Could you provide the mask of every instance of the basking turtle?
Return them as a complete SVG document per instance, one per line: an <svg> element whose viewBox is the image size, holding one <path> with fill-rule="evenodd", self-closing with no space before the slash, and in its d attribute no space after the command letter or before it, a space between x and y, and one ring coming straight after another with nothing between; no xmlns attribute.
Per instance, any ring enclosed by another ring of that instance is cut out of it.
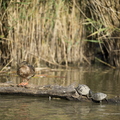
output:
<svg viewBox="0 0 120 120"><path fill-rule="evenodd" d="M93 100L95 101L99 101L101 104L103 99L104 101L104 99L108 102L106 98L107 96L107 94L101 93L96 93L91 95Z"/></svg>
<svg viewBox="0 0 120 120"><path fill-rule="evenodd" d="M28 64L26 61L21 62L18 66L17 70L17 74L23 79L23 82L17 85L21 86L24 86L28 84L29 79L35 75L35 70L33 66ZM27 80L26 82L24 81Z"/></svg>
<svg viewBox="0 0 120 120"><path fill-rule="evenodd" d="M77 88L76 89L76 90L78 93L79 94L82 96L83 94L83 96L87 96L88 99L90 96L90 89L87 85L81 84L79 84Z"/></svg>

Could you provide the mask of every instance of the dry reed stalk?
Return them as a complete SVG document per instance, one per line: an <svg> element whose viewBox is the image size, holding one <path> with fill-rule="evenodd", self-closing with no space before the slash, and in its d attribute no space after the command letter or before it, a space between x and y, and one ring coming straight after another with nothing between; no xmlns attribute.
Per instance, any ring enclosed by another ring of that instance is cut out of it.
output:
<svg viewBox="0 0 120 120"><path fill-rule="evenodd" d="M47 1L41 1L37 0L25 1L20 2L19 0L17 2L11 0L8 7L7 8L8 22L10 29L8 32L9 33L7 37L7 38L11 41L8 43L10 52L10 57L13 58L19 62L23 60L28 60L30 63L33 62L37 65L35 66L40 66L43 59L47 60L52 62L50 63L61 64L65 63L66 66L68 66L68 63L80 64L87 60L85 60L84 49L86 42L83 41L84 37L83 35L84 29L83 23L84 19L83 15L80 12L78 8L81 4L80 5L79 1L72 0L68 2L66 1L58 1L60 0L55 1L51 0ZM31 55L28 53L31 53L35 55ZM12 63L13 66L16 63ZM77 6L76 8L76 4L77 2ZM84 5L83 8L85 7Z"/></svg>
<svg viewBox="0 0 120 120"><path fill-rule="evenodd" d="M93 32L91 35L93 35L92 37L96 39L102 40L103 42L104 43L100 43L102 53L104 54L108 54L109 55L105 56L107 60L112 66L120 66L119 60L120 52L114 52L114 50L119 50L120 46L119 47L120 41L119 43L119 38L117 39L112 38L116 36L120 37L119 36L119 30L120 20L119 22L120 17L120 13L118 9L119 9L118 4L119 4L119 0L114 1L110 0L111 1L99 0L91 0L86 2L90 11L90 13L92 17L96 22L97 23L92 23L91 25L94 31Z"/></svg>

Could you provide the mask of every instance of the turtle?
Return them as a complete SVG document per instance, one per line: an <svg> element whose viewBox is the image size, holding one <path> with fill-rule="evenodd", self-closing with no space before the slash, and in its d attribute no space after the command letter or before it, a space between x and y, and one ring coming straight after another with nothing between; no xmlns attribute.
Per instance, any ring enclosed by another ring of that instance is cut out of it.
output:
<svg viewBox="0 0 120 120"><path fill-rule="evenodd" d="M77 91L79 95L83 96L87 96L88 99L90 96L90 91L91 91L89 87L87 85L83 84L79 84L77 88L76 87L76 91Z"/></svg>
<svg viewBox="0 0 120 120"><path fill-rule="evenodd" d="M25 61L21 62L18 66L17 70L17 74L23 79L23 82L17 85L20 86L26 86L28 83L29 79L35 75L35 68L31 65L26 62L28 61ZM24 81L27 80L27 82Z"/></svg>
<svg viewBox="0 0 120 120"><path fill-rule="evenodd" d="M91 97L94 101L102 103L102 100L106 100L108 102L106 98L107 96L107 94L99 92L97 93L95 93L91 95Z"/></svg>

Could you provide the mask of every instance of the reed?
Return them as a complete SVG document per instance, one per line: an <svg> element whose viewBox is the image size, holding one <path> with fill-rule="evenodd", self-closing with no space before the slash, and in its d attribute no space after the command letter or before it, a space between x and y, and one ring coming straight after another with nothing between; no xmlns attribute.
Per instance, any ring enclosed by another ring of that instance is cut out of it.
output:
<svg viewBox="0 0 120 120"><path fill-rule="evenodd" d="M87 22L86 22L89 27L91 31L90 35L87 37L90 37L90 39L96 39L98 40L102 55L104 56L104 60L108 63L114 66L120 66L119 60L120 58L120 41L120 37L119 32L120 34L120 28L119 30L120 23L119 18L120 20L119 4L119 0L116 0L116 2L111 0L107 1L103 0L93 0L95 1L89 0L91 1L87 1L87 3L86 3L88 7L89 11L88 15L90 19L87 19ZM101 43L99 42L102 41Z"/></svg>
<svg viewBox="0 0 120 120"><path fill-rule="evenodd" d="M6 65L9 61L13 59L11 65L15 66L16 65L14 61L20 62L26 60L33 63L37 66L41 66L41 64L54 65L61 66L59 65L64 65L67 67L71 63L78 66L86 63L90 65L92 60L94 61L96 52L100 51L104 57L105 62L108 62L113 65L119 66L118 60L116 61L118 54L119 56L119 51L115 52L114 50L119 50L119 41L115 38L119 31L119 16L120 16L119 12L113 10L114 6L112 1L107 3L105 0L98 1L100 0L88 0L90 1L78 0L35 0L11 0L7 1L1 0L0 5L2 9L0 13L1 17L0 36L0 44L2 47L0 50L1 56L6 56L0 58L1 62L3 62L3 58ZM7 43L6 50L3 53L3 45ZM113 54L116 57L112 58ZM98 48L97 49L96 44L98 44ZM118 5L116 9L119 9Z"/></svg>
<svg viewBox="0 0 120 120"><path fill-rule="evenodd" d="M82 41L83 37L84 30L82 22L84 20L78 9L76 9L76 4L75 0L68 1L62 0L56 0L58 1L51 0L47 1L39 0L26 0L21 2L19 1L12 1L12 0L8 3L8 7L5 11L7 14L9 27L7 39L8 39L8 46L10 53L10 58L13 58L19 62L25 59L29 61L30 62L34 62L38 67L42 61L46 62L50 64L59 65L64 63L68 67L68 63L81 64L79 63L83 62L84 56L83 49L85 42Z"/></svg>

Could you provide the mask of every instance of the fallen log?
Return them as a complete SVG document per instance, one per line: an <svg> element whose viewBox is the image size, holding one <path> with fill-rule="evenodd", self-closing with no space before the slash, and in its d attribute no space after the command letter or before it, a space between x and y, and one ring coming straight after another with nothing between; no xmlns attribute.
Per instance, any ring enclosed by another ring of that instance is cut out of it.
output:
<svg viewBox="0 0 120 120"><path fill-rule="evenodd" d="M39 86L32 84L30 84L24 87L20 87L16 85L18 84L8 83L0 83L0 93L1 95L4 94L21 95L29 95L33 96L48 97L50 99L54 98L58 98L70 100L74 101L89 102L97 102L92 100L93 99L89 99L85 96L83 96L81 97L77 92L73 85L65 87L57 85L53 85ZM112 98L106 100L108 101L107 103L104 99L102 103L113 104L111 103L116 104L120 104L120 97L119 96L117 97Z"/></svg>
<svg viewBox="0 0 120 120"><path fill-rule="evenodd" d="M75 91L74 87L70 86L66 87L59 86L57 85L53 85L39 86L32 84L28 84L28 85L24 87L20 87L16 85L18 84L4 83L0 83L0 94L19 94L24 95L22 94L28 95L41 96L45 96L58 97L62 98L69 97L76 95L76 91Z"/></svg>

